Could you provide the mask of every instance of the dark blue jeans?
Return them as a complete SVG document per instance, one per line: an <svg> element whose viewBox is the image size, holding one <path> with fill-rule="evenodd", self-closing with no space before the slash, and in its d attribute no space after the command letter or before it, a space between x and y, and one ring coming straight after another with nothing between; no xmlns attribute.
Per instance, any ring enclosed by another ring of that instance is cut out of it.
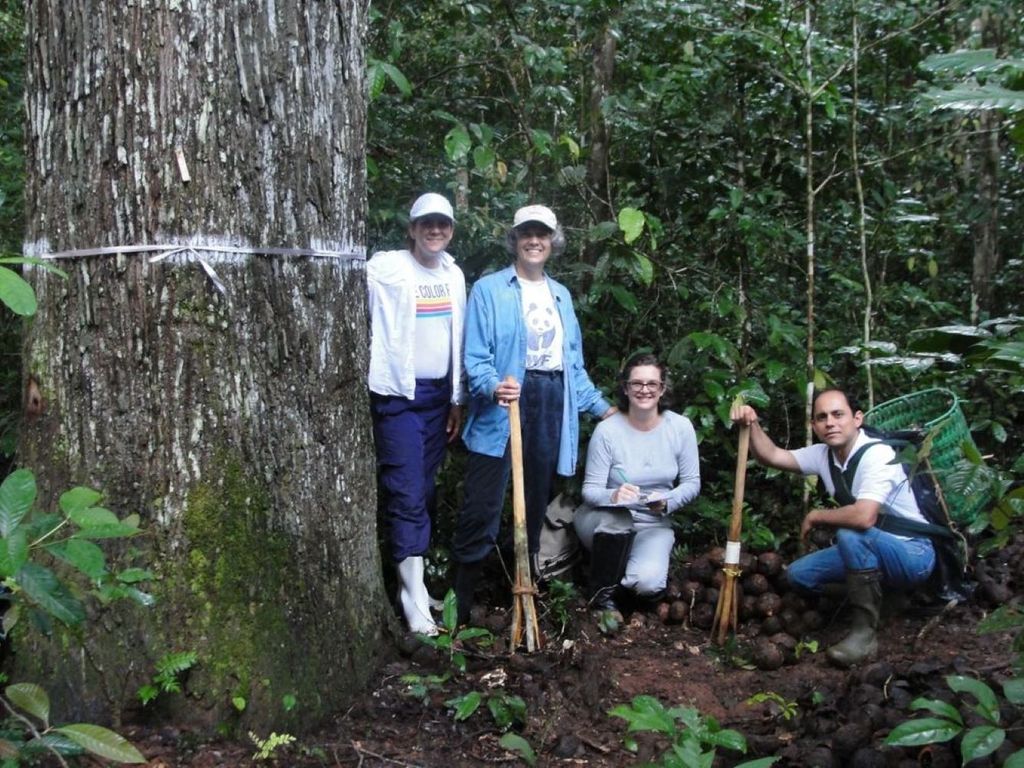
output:
<svg viewBox="0 0 1024 768"><path fill-rule="evenodd" d="M447 440L446 427L452 393L450 379L417 380L414 400L371 393L371 408L380 484L384 495L394 561L398 562L412 556L422 556L428 551L435 494L435 475L443 459Z"/></svg>
<svg viewBox="0 0 1024 768"><path fill-rule="evenodd" d="M527 371L520 398L520 418L522 430L525 500L529 553L536 553L539 549L539 539L547 506L552 497L558 461L564 396L562 373ZM464 499L453 538L452 555L457 562L477 562L487 556L497 539L511 465L510 451L508 447L501 458L470 452L467 460Z"/></svg>
<svg viewBox="0 0 1024 768"><path fill-rule="evenodd" d="M909 589L926 582L935 564L935 553L931 541L925 538L904 539L873 527L863 531L840 528L836 530L836 544L797 559L788 567L787 578L795 588L818 594L826 584L844 582L849 571L880 570L884 587L900 590Z"/></svg>

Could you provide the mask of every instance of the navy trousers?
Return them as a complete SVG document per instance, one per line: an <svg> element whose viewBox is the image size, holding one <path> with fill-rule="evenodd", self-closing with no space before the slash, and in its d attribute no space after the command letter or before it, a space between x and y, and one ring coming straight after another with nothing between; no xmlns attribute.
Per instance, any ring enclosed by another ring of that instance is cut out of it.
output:
<svg viewBox="0 0 1024 768"><path fill-rule="evenodd" d="M527 371L520 398L520 417L523 441L524 487L529 552L533 554L539 550L539 539L547 506L552 497L558 461L564 397L562 373ZM507 446L504 455L496 458L471 451L467 458L463 505L458 518L452 544L453 560L465 563L477 562L485 558L496 543L511 466L510 450Z"/></svg>
<svg viewBox="0 0 1024 768"><path fill-rule="evenodd" d="M449 378L433 380L417 380L414 400L371 393L371 408L380 484L384 496L394 561L399 562L411 556L422 556L428 552L435 495L435 475L444 457L447 440L446 427L452 392Z"/></svg>

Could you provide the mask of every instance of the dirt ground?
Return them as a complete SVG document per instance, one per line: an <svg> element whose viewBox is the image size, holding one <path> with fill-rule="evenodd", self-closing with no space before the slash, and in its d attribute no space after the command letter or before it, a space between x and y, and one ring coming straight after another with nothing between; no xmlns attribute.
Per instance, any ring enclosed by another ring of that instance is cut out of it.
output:
<svg viewBox="0 0 1024 768"><path fill-rule="evenodd" d="M913 711L909 703L919 696L957 701L944 681L949 673L977 676L995 689L1013 673L1012 637L1007 633L979 635L976 624L994 608L984 589L968 602L928 613L915 606L898 605L884 620L878 660L857 669L841 670L830 665L823 650L846 633L847 612L841 600L819 607L820 627L802 632L799 657L789 649L779 669L756 669L750 661L761 622L743 620L735 639L721 648L711 642L710 632L691 623L665 623L655 606L629 613L617 631L606 633L582 599L562 600L564 625L556 617L559 600L550 591L538 600L546 646L535 653L507 653L509 613L497 591L473 620L494 632L493 646L465 643L466 672L454 672L449 655L408 637L396 638L394 656L383 667L364 695L323 731L276 750L271 764L306 766L444 766L526 765L519 753L500 744L504 732L490 711L517 695L525 705L525 721L513 717L508 731L528 742L539 766L626 766L659 761L669 743L666 737L639 733L627 744L627 722L608 711L641 695L654 697L667 707L693 707L706 719L742 733L747 743L746 755L720 746L715 766L733 766L758 757L775 756L777 766L960 766L958 742L913 748L887 748L881 743L893 726L922 713ZM185 739L173 729L129 731L125 732L149 759L152 768L252 765L252 744ZM1003 714L1009 739L992 757L974 761L970 766L999 765L1024 743L1024 725L1011 708ZM459 721L452 700L475 691L483 702L473 714ZM1016 585L1004 577L1004 591ZM1006 562L993 565L1007 572Z"/></svg>

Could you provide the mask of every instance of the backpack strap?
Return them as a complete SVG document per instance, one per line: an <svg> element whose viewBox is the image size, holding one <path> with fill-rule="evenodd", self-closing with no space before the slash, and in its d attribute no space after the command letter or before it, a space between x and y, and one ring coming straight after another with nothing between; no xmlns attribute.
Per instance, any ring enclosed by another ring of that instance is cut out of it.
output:
<svg viewBox="0 0 1024 768"><path fill-rule="evenodd" d="M893 534L914 537L934 537L952 540L957 540L956 536L949 528L882 512L877 515L875 527Z"/></svg>
<svg viewBox="0 0 1024 768"><path fill-rule="evenodd" d="M862 445L847 462L847 467L845 471L841 471L837 465L834 453L829 448L828 460L830 473L833 486L833 498L842 506L852 505L856 501L850 488L860 461L865 451L874 445L881 444L881 441L874 441Z"/></svg>
<svg viewBox="0 0 1024 768"><path fill-rule="evenodd" d="M880 511L876 519L875 527L896 535L915 537L934 537L952 540L956 539L955 534L947 527L910 519ZM860 461L867 449L884 442L880 440L863 444L849 460L845 471L840 471L835 462L834 454L829 450L829 466L835 492L833 496L838 503L844 506L854 504L856 500L853 496L850 487Z"/></svg>

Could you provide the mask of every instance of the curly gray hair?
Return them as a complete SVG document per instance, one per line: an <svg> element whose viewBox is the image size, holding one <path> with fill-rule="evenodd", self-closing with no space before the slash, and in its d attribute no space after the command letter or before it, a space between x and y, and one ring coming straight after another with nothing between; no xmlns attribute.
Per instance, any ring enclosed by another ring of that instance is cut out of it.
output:
<svg viewBox="0 0 1024 768"><path fill-rule="evenodd" d="M557 225L551 236L551 241L552 255L559 255L565 250L566 244L566 239L563 231L560 225ZM514 259L517 257L517 249L519 234L517 228L513 227L507 231L505 238L505 247L508 254Z"/></svg>

